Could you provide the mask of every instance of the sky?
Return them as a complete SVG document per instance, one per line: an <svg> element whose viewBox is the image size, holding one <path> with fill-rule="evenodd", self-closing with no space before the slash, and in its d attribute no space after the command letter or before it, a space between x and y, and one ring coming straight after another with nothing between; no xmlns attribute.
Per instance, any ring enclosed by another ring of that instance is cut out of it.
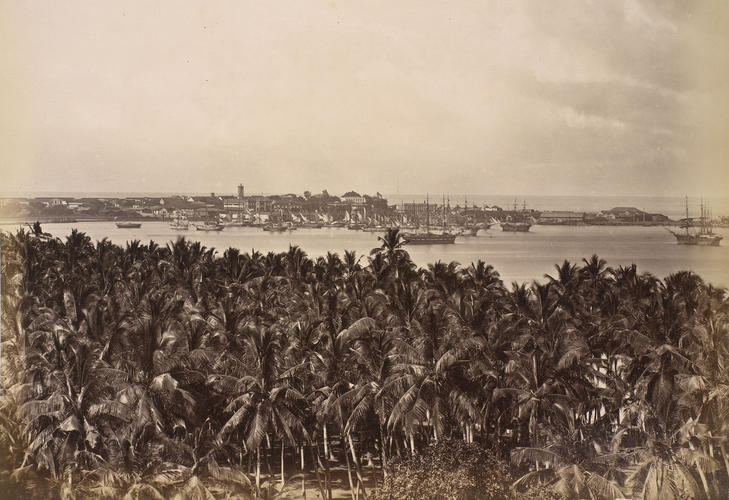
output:
<svg viewBox="0 0 729 500"><path fill-rule="evenodd" d="M232 192L242 182L248 192L319 192L416 193L584 195L727 196L729 182L729 3L725 0L578 0L440 1L401 0L248 2L240 0L194 1L0 0L0 191L4 193L53 192Z"/></svg>

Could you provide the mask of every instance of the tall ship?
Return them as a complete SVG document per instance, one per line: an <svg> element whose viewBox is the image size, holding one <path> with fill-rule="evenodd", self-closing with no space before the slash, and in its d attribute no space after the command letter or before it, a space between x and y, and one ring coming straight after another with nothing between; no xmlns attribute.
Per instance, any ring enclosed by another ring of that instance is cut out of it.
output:
<svg viewBox="0 0 729 500"><path fill-rule="evenodd" d="M689 216L688 207L688 197L686 197L686 217L684 223L680 226L685 228L685 233L676 232L669 230L675 237L678 244L685 245L712 246L719 246L723 236L714 233L711 222L710 217L707 212L702 201L700 209L700 213L698 231L691 232L689 228L693 227L692 220Z"/></svg>
<svg viewBox="0 0 729 500"><path fill-rule="evenodd" d="M464 201L464 205L463 214L466 220L464 224L461 229L461 235L466 236L477 236L480 230L489 230L494 223L493 219L491 222L476 222L472 221L468 214L469 209L467 196Z"/></svg>
<svg viewBox="0 0 729 500"><path fill-rule="evenodd" d="M420 232L410 233L411 232L402 233L406 244L416 245L433 244L454 244L455 242L456 235L447 232L447 224L444 204L444 231L441 233L434 233L430 232L429 202L426 196L426 230L424 233Z"/></svg>
<svg viewBox="0 0 729 500"><path fill-rule="evenodd" d="M515 199L514 206L514 215L511 220L503 222L501 224L502 231L511 232L528 232L532 224L527 216L525 202L523 207L521 217L517 216L517 204Z"/></svg>

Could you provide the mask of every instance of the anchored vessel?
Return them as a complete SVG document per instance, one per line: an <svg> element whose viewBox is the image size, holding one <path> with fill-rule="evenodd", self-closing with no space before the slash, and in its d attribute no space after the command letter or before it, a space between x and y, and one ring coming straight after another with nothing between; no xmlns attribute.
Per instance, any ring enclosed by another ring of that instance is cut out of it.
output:
<svg viewBox="0 0 729 500"><path fill-rule="evenodd" d="M129 222L117 222L116 225L119 228L139 228L141 227L141 223Z"/></svg>
<svg viewBox="0 0 729 500"><path fill-rule="evenodd" d="M476 223L474 224L468 224L463 227L463 235L468 236L477 236L480 229L486 230L490 229L493 224L491 223Z"/></svg>
<svg viewBox="0 0 729 500"><path fill-rule="evenodd" d="M713 231L710 219L707 214L703 202L701 203L699 223L699 228L698 232L690 232L689 229L692 225L688 210L688 199L686 196L686 217L684 225L685 233L679 233L669 230L676 238L678 244L687 245L712 246L719 246L723 236L715 234Z"/></svg>
<svg viewBox="0 0 729 500"><path fill-rule="evenodd" d="M532 224L527 221L526 208L524 203L521 220L514 220L503 222L501 223L502 231L513 232L528 232ZM514 212L516 215L517 205L515 199L514 208Z"/></svg>
<svg viewBox="0 0 729 500"><path fill-rule="evenodd" d="M405 243L413 245L418 244L454 244L455 242L456 235L446 232L445 208L444 206L444 229L443 233L430 233L429 205L428 199L426 196L426 231L423 233L403 233Z"/></svg>
<svg viewBox="0 0 729 500"><path fill-rule="evenodd" d="M198 224L194 224L196 230L201 231L222 231L225 226L215 221L205 221L204 223Z"/></svg>
<svg viewBox="0 0 729 500"><path fill-rule="evenodd" d="M176 230L186 230L190 227L189 226L188 220L178 214L173 220L170 225L170 228Z"/></svg>
<svg viewBox="0 0 729 500"><path fill-rule="evenodd" d="M295 226L289 224L289 225L281 223L268 223L262 227L263 231L272 232L281 232L297 230Z"/></svg>

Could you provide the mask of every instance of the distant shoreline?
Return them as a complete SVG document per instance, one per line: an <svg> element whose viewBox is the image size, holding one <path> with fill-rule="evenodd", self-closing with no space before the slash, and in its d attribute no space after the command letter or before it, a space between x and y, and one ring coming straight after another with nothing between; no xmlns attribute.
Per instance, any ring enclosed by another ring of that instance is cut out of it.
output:
<svg viewBox="0 0 729 500"><path fill-rule="evenodd" d="M43 224L67 224L97 222L122 222L118 219L103 217L91 218L93 217L78 218L74 218L66 220L62 218L42 217L31 219L6 219L0 220L0 225L30 225L36 222ZM646 221L634 222L610 221L602 221L591 223L584 222L578 223L563 223L549 222L551 223L538 222L534 225L553 226L577 226L575 227L604 226L618 227L629 226L658 227L666 226L675 227L679 226L679 221L653 222ZM169 222L171 219L153 218L148 219L134 219L133 222ZM729 227L725 225L713 224L717 227Z"/></svg>

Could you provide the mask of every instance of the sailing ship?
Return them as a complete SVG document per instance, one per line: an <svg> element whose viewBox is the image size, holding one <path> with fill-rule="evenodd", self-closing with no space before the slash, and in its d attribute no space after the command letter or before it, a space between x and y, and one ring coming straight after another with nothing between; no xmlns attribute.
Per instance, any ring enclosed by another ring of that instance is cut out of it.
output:
<svg viewBox="0 0 729 500"><path fill-rule="evenodd" d="M170 228L174 230L187 230L189 227L189 223L185 217L178 213L170 224Z"/></svg>
<svg viewBox="0 0 729 500"><path fill-rule="evenodd" d="M689 216L688 207L688 197L686 197L686 218L681 227L685 227L685 233L679 233L669 230L675 237L678 244L687 245L710 246L719 246L723 236L714 233L710 219L704 206L703 201L701 202L699 222L699 228L698 232L690 232L689 229L692 225L692 221Z"/></svg>
<svg viewBox="0 0 729 500"><path fill-rule="evenodd" d="M501 222L502 231L511 232L528 232L532 224L527 220L525 201L522 211L522 214L518 221L516 218L517 208L517 204L515 199L514 206L514 215L512 218L512 220Z"/></svg>
<svg viewBox="0 0 729 500"><path fill-rule="evenodd" d="M416 245L419 244L454 244L455 242L456 235L447 232L447 220L445 210L445 204L443 208L444 214L444 229L443 233L430 233L429 201L426 196L426 231L423 233L418 232L414 233L402 233L406 244Z"/></svg>
<svg viewBox="0 0 729 500"><path fill-rule="evenodd" d="M141 227L141 223L133 222L117 222L116 224L117 228L127 229L132 228L139 228Z"/></svg>
<svg viewBox="0 0 729 500"><path fill-rule="evenodd" d="M298 227L310 229L318 229L323 227L323 223L315 220L310 220L300 213L299 216L301 221L298 225Z"/></svg>

